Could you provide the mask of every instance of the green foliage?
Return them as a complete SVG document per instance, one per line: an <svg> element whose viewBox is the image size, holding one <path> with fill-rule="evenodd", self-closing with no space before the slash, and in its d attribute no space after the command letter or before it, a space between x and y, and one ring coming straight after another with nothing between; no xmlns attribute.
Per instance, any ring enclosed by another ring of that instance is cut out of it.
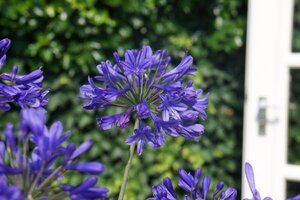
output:
<svg viewBox="0 0 300 200"><path fill-rule="evenodd" d="M294 7L294 14L293 18L294 18L293 28L292 43L292 50L295 52L299 52L300 50L300 0L295 0Z"/></svg>
<svg viewBox="0 0 300 200"><path fill-rule="evenodd" d="M297 87L300 81L300 71L296 69L292 69L290 72L291 82L290 91L289 110L288 141L288 162L294 164L300 164L299 155L300 148L298 144L300 143L300 136L299 132L300 122L300 103L299 105L300 88L298 87Z"/></svg>
<svg viewBox="0 0 300 200"><path fill-rule="evenodd" d="M95 140L95 145L86 160L98 159L107 166L107 170L101 177L101 185L109 186L111 199L116 199L121 183L121 179L128 154L129 147L124 144L125 138L130 131L115 129L111 131L100 131L95 122L95 117L117 112L113 110L103 111L86 111L81 108L82 102L77 98L79 94L79 86L87 82L87 76L96 74L96 64L105 59L112 59L112 53L116 50L122 54L126 48L139 48L144 44L149 44L155 49L166 49L175 58L172 62L175 66L187 50L194 58L194 64L200 68L194 79L197 86L210 93L210 98L208 110L208 118L204 123L206 127L206 132L199 142L185 141L181 138L169 139L166 146L158 150L146 149L141 157L135 157L133 161L133 168L127 190L126 199L139 200L149 196L151 192L151 185L158 183L163 177L167 176L175 178L180 167L190 170L201 167L206 174L210 174L213 179L222 179L227 184L240 188L242 117L244 70L244 54L246 7L246 1L234 0L214 0L210 1L198 0L147 0L143 1L133 0L124 1L120 0L101 1L91 0L82 1L78 0L54 1L38 0L8 1L0 0L0 36L12 38L12 47L8 54L8 62L3 70L8 70L12 64L18 64L24 73L43 65L45 76L45 87L51 89L48 110L49 122L56 120L62 120L66 130L71 130L73 134L72 139L79 142L90 137ZM17 116L13 114L2 114L4 121L16 120ZM76 183L79 177L65 177Z"/></svg>

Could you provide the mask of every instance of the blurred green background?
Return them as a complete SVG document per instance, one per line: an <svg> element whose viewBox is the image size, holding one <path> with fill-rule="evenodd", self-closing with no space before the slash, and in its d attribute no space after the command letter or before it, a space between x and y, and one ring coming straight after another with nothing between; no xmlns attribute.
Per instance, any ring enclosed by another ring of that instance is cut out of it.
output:
<svg viewBox="0 0 300 200"><path fill-rule="evenodd" d="M199 142L185 141L181 138L169 138L165 147L156 150L146 149L141 157L135 157L126 196L127 200L141 200L151 195L151 186L160 182L163 177L168 176L172 178L175 186L178 169L183 168L190 170L201 167L204 173L212 176L214 186L221 178L226 184L240 189L241 166L243 101L245 50L245 37L247 6L246 0L131 0L127 1L117 0L102 1L90 0L83 1L79 0L54 0L50 1L42 0L12 0L8 1L0 0L0 38L9 37L12 41L12 46L8 54L8 60L2 71L9 71L12 64L18 64L22 72L28 72L43 65L45 80L45 88L50 88L48 109L48 120L49 124L56 120L60 120L65 124L65 129L73 132L71 139L78 143L88 138L95 139L95 146L84 160L98 160L107 166L107 170L100 176L100 185L110 188L110 199L116 199L121 183L124 168L128 155L128 147L125 143L126 133L133 130L124 130L114 129L110 131L102 131L97 128L95 118L107 114L111 114L117 112L113 110L86 111L82 109L83 102L78 99L80 85L87 83L87 75L96 75L96 65L101 61L108 59L112 60L112 53L117 50L121 54L128 48L139 48L145 44L149 44L155 49L166 49L173 58L173 65L176 65L185 52L189 52L194 58L194 63L199 69L194 79L197 86L210 93L208 112L208 117L204 124L206 128L206 132ZM17 112L11 113L1 113L2 128L5 121L17 121ZM74 183L78 182L83 177L67 175L66 179Z"/></svg>
<svg viewBox="0 0 300 200"><path fill-rule="evenodd" d="M299 88L300 82L300 70L291 68L290 71L290 77L289 99L288 112L289 116L288 123L288 147L287 158L288 158L287 162L291 164L295 164L300 165L300 159L299 155L300 149L300 128L299 130L300 124L300 86ZM292 46L292 51L299 53L300 51L300 0L295 0L294 5L293 25ZM300 182L287 181L287 186L286 190L289 197L299 194Z"/></svg>

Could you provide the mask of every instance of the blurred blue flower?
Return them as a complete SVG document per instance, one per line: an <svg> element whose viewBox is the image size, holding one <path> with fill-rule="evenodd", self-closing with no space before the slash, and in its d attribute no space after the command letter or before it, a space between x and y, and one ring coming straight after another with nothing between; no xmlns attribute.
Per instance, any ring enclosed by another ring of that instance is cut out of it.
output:
<svg viewBox="0 0 300 200"><path fill-rule="evenodd" d="M41 68L35 70L28 74L24 75L18 75L18 66L13 66L10 73L0 73L0 110L9 111L11 107L11 103L16 103L22 108L36 108L41 107L47 104L48 102L46 95L48 92L48 90L43 91L42 89L43 73ZM6 59L6 53L9 48L11 43L9 39L5 38L5 39L0 40L0 71L5 63Z"/></svg>
<svg viewBox="0 0 300 200"><path fill-rule="evenodd" d="M12 185L11 186L7 185L6 179L3 177L1 178L0 179L0 199L3 200L26 200L24 192L23 194L19 187Z"/></svg>
<svg viewBox="0 0 300 200"><path fill-rule="evenodd" d="M176 194L173 188L171 180L168 178L164 178L162 182L163 183L161 183L157 185L152 187L152 189L154 197L149 198L146 200L175 200L177 199Z"/></svg>
<svg viewBox="0 0 300 200"><path fill-rule="evenodd" d="M184 200L204 200L208 199L217 200L215 199L222 200L235 200L237 195L237 191L233 188L229 187L224 191L224 183L221 181L219 181L212 194L209 196L210 184L210 177L205 175L202 179L202 186L200 187L201 169L196 169L193 175L187 172L183 169L179 169L179 181L178 186L188 193L184 195ZM152 187L153 197L148 198L147 200L176 200L178 199L174 190L170 178L165 178L161 183L157 185Z"/></svg>
<svg viewBox="0 0 300 200"><path fill-rule="evenodd" d="M287 199L288 200L300 200L300 194L299 194L295 196Z"/></svg>
<svg viewBox="0 0 300 200"><path fill-rule="evenodd" d="M79 185L77 186L73 186L66 184L62 184L61 186L62 190L66 191L70 194L70 198L73 200L81 200L100 199L104 199L108 196L107 195L108 190L105 188L97 187L96 184L98 180L99 179L95 176L91 176L85 180Z"/></svg>
<svg viewBox="0 0 300 200"><path fill-rule="evenodd" d="M32 109L34 108L22 109L20 120L20 130L16 136L12 123L7 125L4 132L5 140L0 142L0 185L11 188L11 190L16 190L15 194L22 196L14 199L62 199L69 196L72 200L87 199L85 200L103 199L107 196L108 188L99 187L95 186L98 179L92 176L76 186L72 186L64 183L63 175L67 171L97 175L104 171L105 167L100 162L89 162L77 163L78 158L89 150L92 146L92 141L88 140L77 147L72 143L67 143L70 132L63 133L63 126L61 122L56 122L48 129L45 124L45 118L46 111L42 108ZM0 186L0 194L6 195L5 191L1 192Z"/></svg>
<svg viewBox="0 0 300 200"><path fill-rule="evenodd" d="M101 62L97 67L99 75L92 78L88 78L89 84L81 86L81 93L80 98L89 101L82 106L86 109L98 109L112 106L124 108L124 112L115 115L102 117L97 119L97 123L101 129L106 130L112 128L114 125L121 128L126 128L129 124L132 117L137 119L142 126L138 126L133 136L127 138L127 144L131 144L135 142L139 143L138 154L140 155L145 143L149 143L151 147L157 148L165 144L165 135L176 136L181 136L193 140L197 140L204 131L204 127L196 121L200 119L205 119L208 95L204 95L202 89L195 89L192 81L186 81L186 76L197 70L192 65L193 59L190 55L185 55L177 67L171 68L170 65L171 59L164 50L160 50L153 52L149 46L145 46L140 50L126 50L125 55L125 60L122 61L118 53L114 53L115 62L114 66L110 61Z"/></svg>
<svg viewBox="0 0 300 200"><path fill-rule="evenodd" d="M11 43L9 39L5 38L1 40L0 41L0 70L1 70L3 65L5 64L6 58L6 53L8 50L10 46L10 42Z"/></svg>
<svg viewBox="0 0 300 200"><path fill-rule="evenodd" d="M201 175L201 171L200 169L196 169L193 176L189 173L187 173L184 169L180 169L179 172L179 181L178 185L182 188L187 192L192 193L193 196L197 196L195 195L200 192L198 187L199 183L199 180ZM207 185L205 185L205 188L207 188Z"/></svg>

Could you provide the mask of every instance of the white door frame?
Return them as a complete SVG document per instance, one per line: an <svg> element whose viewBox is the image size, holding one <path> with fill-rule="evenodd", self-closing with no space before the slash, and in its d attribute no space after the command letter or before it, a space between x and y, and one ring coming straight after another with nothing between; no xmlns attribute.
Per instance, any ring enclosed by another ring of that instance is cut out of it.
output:
<svg viewBox="0 0 300 200"><path fill-rule="evenodd" d="M300 68L300 54L291 52L294 0L249 0L248 8L247 39L245 94L244 113L243 164L248 161L253 166L255 175L256 187L263 197L269 196L275 199L285 199L286 180L300 181L300 166L287 164L287 142L288 120L289 84L290 80L289 75L291 68ZM266 123L265 130L260 129L258 119L259 107L266 105ZM251 195L243 170L242 191L242 197L250 197ZM266 100L264 102L260 101L260 97Z"/></svg>

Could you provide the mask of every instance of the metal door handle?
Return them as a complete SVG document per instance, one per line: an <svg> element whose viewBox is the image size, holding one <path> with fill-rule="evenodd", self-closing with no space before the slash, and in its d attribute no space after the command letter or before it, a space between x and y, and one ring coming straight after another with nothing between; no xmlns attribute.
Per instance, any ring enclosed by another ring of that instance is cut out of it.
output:
<svg viewBox="0 0 300 200"><path fill-rule="evenodd" d="M267 118L267 101L265 97L260 97L258 103L258 113L257 117L258 125L258 131L259 135L265 135L266 130Z"/></svg>

